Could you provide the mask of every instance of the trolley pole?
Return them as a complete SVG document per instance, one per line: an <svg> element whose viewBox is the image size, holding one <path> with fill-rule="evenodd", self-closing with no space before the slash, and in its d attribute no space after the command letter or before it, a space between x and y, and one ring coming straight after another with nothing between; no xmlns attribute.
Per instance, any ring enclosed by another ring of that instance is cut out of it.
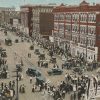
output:
<svg viewBox="0 0 100 100"><path fill-rule="evenodd" d="M19 91L18 86L19 88L18 84L19 86L18 81L18 70L16 68L16 100L19 100L19 94L18 89Z"/></svg>

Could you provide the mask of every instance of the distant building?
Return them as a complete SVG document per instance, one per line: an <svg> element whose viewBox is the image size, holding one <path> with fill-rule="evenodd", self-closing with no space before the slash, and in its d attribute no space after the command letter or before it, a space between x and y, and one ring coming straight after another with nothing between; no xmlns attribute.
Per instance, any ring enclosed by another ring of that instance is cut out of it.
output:
<svg viewBox="0 0 100 100"><path fill-rule="evenodd" d="M0 11L15 11L15 8L13 7L0 7Z"/></svg>
<svg viewBox="0 0 100 100"><path fill-rule="evenodd" d="M0 7L0 24L5 24L9 23L10 19L11 15L10 17L11 13L11 12L15 12L15 8L14 7L10 8L8 7Z"/></svg>
<svg viewBox="0 0 100 100"><path fill-rule="evenodd" d="M40 22L39 24L40 20L40 13L47 13L52 12L53 6L49 5L24 5L20 7L21 13L21 23L22 31L25 31L23 32L29 34L29 36L37 36L35 35L40 36L39 32L40 34L40 24L39 26Z"/></svg>
<svg viewBox="0 0 100 100"><path fill-rule="evenodd" d="M95 61L100 61L100 4L93 5L89 5L85 0L82 1L79 6L66 6L62 4L59 6L53 9L54 17L54 29L53 34L55 38L57 45L61 46L64 50L65 48L66 43L68 48L69 46L69 51L70 51L72 56L84 56L86 61L93 62L91 61L97 60Z"/></svg>
<svg viewBox="0 0 100 100"><path fill-rule="evenodd" d="M33 6L29 5L24 5L20 7L21 13L21 31L30 36L32 36L33 28L33 17L32 12Z"/></svg>
<svg viewBox="0 0 100 100"><path fill-rule="evenodd" d="M10 19L16 19L14 18L19 19L20 19L20 12L18 11L1 11L2 15L2 23L6 24L10 24Z"/></svg>

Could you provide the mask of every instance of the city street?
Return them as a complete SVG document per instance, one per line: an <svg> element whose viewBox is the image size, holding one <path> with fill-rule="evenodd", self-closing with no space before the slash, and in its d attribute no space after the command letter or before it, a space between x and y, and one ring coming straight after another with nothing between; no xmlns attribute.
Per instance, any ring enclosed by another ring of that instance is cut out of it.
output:
<svg viewBox="0 0 100 100"><path fill-rule="evenodd" d="M25 92L24 94L20 93L19 94L19 100L33 100L34 97L34 100L45 100L49 99L50 100L54 100L51 97L46 94L45 95L41 92L38 92L32 93L32 87L36 80L34 76L32 80L33 81L31 85L30 82L30 77L26 75L26 70L31 67L32 68L34 67L39 70L46 79L51 85L53 85L57 86L60 82L60 81L64 81L65 79L65 73L73 74L72 73L72 72L68 70L68 71L66 70L65 69L63 74L59 76L60 75L54 76L50 76L47 74L47 70L53 67L53 64L49 64L49 68L41 68L36 66L38 66L37 62L38 60L38 56L34 54L34 50L30 50L29 48L32 44L32 42L26 42L28 41L22 42L21 43L21 38L15 35L15 33L8 32L8 34L6 37L5 34L2 32L0 32L0 36L1 46L2 47L5 49L6 49L7 55L7 60L8 68L10 76L8 79L1 79L1 81L5 82L3 83L7 83L12 80L16 80L16 77L13 77L17 75L15 74L17 73L13 72L16 68L16 64L20 63L22 58L23 64L24 64L22 74L23 74L23 78L20 82L19 80L19 86L23 84L25 85ZM4 41L7 37L8 38L12 39L13 43L12 46L6 46L4 42ZM46 58L48 61L50 58L47 53L47 51L45 51L35 44L35 49L39 49L41 53L44 52L45 52ZM60 57L57 57L57 63L60 67L63 62ZM66 98L69 100L70 100L70 94L68 94L67 93ZM83 74L88 74L91 78L91 72L86 72ZM18 39L19 41L19 43L15 43L15 39ZM31 53L31 58L28 57L28 53ZM93 72L92 73L92 74L96 75L95 71ZM91 93L90 94L91 96Z"/></svg>
<svg viewBox="0 0 100 100"><path fill-rule="evenodd" d="M91 0L90 1L86 0L69 0L71 1L63 0L46 0L42 1L38 0L34 1L35 0L0 0L0 7L0 100L100 100L100 2Z"/></svg>
<svg viewBox="0 0 100 100"><path fill-rule="evenodd" d="M24 84L25 84L26 89L26 93L24 94L20 94L19 96L20 100L33 100L34 97L34 100L44 100L44 96L40 93L34 93L30 92L32 91L32 85L35 84L34 81L35 83L35 78L33 78L33 83L33 84L30 84L29 80L29 76L26 75L26 72L27 68L31 67L35 67L42 72L42 73L49 82L50 80L50 84L57 85L59 82L64 80L64 77L66 70L62 75L58 76L60 75L56 76L48 76L47 72L48 68L41 68L37 67L37 63L38 59L37 55L34 54L34 49L33 51L29 49L29 48L31 44L32 43L24 42L14 43L14 42L16 38L19 39L20 42L22 40L18 37L13 34L15 33L12 33L8 32L8 36L5 36L3 32L0 33L1 41L1 47L5 48L7 53L7 62L10 74L10 78L8 79L1 80L6 83L10 81L10 80L14 80L16 79L12 76L14 76L17 74L13 72L15 69L16 64L20 63L22 57L22 59L24 64L23 69L23 77L24 77L22 81L19 81L19 85ZM11 46L6 46L4 42L5 38L11 38L13 42L13 45ZM57 62L60 67L62 63L62 62L60 58L57 58ZM29 57L27 56L29 52L33 55L32 56L31 58L27 58ZM50 64L49 69L53 67L53 64ZM45 53L46 54L46 58L49 59L49 56ZM36 46L34 47L39 49L39 47L35 45ZM16 59L15 57L15 52L17 55ZM44 50L40 49L41 52L44 52L42 51Z"/></svg>

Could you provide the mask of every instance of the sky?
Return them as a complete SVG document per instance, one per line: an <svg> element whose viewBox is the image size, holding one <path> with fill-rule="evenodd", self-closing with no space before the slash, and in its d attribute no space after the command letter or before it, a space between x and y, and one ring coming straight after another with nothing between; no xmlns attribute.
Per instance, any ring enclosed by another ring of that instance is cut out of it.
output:
<svg viewBox="0 0 100 100"><path fill-rule="evenodd" d="M59 4L63 3L64 4L73 5L77 5L84 0L0 0L0 7L15 7L18 11L20 7L20 6L24 4L42 4L55 3L59 5ZM87 2L91 3L95 2L93 3L100 3L100 0L86 0Z"/></svg>

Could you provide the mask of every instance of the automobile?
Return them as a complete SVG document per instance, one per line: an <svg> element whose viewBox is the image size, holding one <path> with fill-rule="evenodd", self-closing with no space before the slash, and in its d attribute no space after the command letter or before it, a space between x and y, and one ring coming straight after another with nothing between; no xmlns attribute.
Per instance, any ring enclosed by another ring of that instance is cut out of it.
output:
<svg viewBox="0 0 100 100"><path fill-rule="evenodd" d="M46 80L43 76L38 76L40 77L36 77L36 84L39 85L44 85L42 84L47 81Z"/></svg>
<svg viewBox="0 0 100 100"><path fill-rule="evenodd" d="M41 73L37 70L34 68L28 68L26 72L27 75L29 76L33 76L33 77L37 76L41 76Z"/></svg>
<svg viewBox="0 0 100 100"><path fill-rule="evenodd" d="M53 68L50 70L46 72L50 75L60 75L64 72L60 69L58 68Z"/></svg>
<svg viewBox="0 0 100 100"><path fill-rule="evenodd" d="M35 52L33 52L37 55L39 55L40 54L39 49L35 49Z"/></svg>

